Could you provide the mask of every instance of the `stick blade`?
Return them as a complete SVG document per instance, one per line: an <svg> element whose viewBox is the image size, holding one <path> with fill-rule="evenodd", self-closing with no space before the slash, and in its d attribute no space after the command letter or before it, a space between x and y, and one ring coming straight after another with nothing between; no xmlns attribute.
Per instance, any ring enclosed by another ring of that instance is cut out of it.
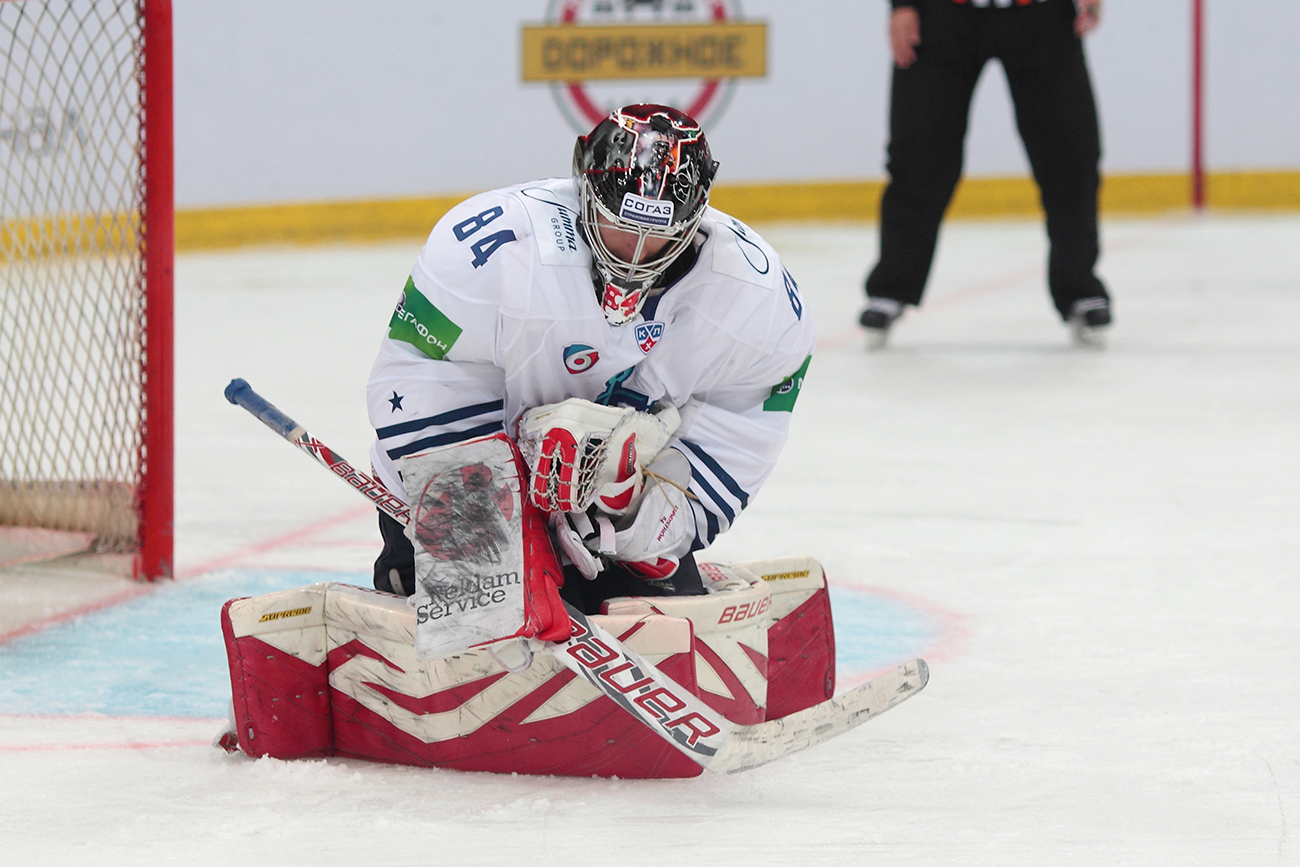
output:
<svg viewBox="0 0 1300 867"><path fill-rule="evenodd" d="M749 726L736 726L726 743L706 765L711 772L734 773L751 769L838 736L897 705L921 691L928 684L929 668L923 659L914 659L837 697L782 718Z"/></svg>

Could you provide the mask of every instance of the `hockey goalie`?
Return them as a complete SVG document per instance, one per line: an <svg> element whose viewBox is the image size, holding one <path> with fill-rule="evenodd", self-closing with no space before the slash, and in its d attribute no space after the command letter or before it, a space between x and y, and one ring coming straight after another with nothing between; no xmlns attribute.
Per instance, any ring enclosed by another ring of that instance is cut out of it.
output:
<svg viewBox="0 0 1300 867"><path fill-rule="evenodd" d="M368 385L374 479L329 466L378 503L383 550L375 564L374 592L332 583L229 603L222 615L234 689L235 728L226 743L252 755L291 757L330 755L500 772L668 778L765 762L757 743L799 739L878 712L925 683L923 662L869 710L833 707L835 653L829 598L820 565L806 557L724 564L697 562L696 555L728 529L768 477L783 444L815 340L811 318L777 253L749 227L707 205L717 165L697 123L672 107L637 105L616 110L576 143L573 177L538 181L475 196L452 209L433 229L400 296ZM323 448L288 421L281 433L321 458Z"/></svg>

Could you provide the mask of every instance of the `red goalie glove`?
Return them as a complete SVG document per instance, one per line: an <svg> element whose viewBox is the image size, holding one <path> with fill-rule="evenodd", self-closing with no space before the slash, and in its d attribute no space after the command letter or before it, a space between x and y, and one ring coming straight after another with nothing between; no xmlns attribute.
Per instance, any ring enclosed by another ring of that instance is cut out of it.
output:
<svg viewBox="0 0 1300 867"><path fill-rule="evenodd" d="M604 406L573 397L560 403L536 407L525 412L519 423L519 445L530 470L529 496L533 503L546 512L582 512L595 503L607 514L622 515L633 509L642 490L642 468L662 450L679 423L678 411L670 405L656 414L638 412L629 408Z"/></svg>

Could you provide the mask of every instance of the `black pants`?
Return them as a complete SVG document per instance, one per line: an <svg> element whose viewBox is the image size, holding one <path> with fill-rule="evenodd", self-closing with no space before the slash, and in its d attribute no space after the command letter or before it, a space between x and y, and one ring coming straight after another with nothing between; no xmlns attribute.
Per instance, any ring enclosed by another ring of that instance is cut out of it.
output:
<svg viewBox="0 0 1300 867"><path fill-rule="evenodd" d="M888 156L889 180L881 204L880 260L866 281L867 295L919 305L931 266L940 223L961 174L970 103L979 76L989 59L999 59L1005 71L1014 105L1018 130L1040 191L1050 248L1047 278L1053 302L1064 319L1076 299L1108 296L1094 269L1099 253L1097 218L1100 148L1097 113L1081 40L1073 33L1074 6L1071 0L1050 0L1005 8L975 7L946 0L917 0L922 35L916 61L909 69L893 69Z"/></svg>
<svg viewBox="0 0 1300 867"><path fill-rule="evenodd" d="M591 581L584 579L574 567L565 567L565 582L561 590L561 597L585 614L599 613L603 600L619 596L701 595L706 593L693 555L688 554L681 559L678 569L670 578L649 582L612 562ZM379 590L409 596L415 593L415 573L414 550L400 523L383 512L378 512L379 527L384 546L374 565L374 587ZM396 571L400 591L394 586L392 570Z"/></svg>
<svg viewBox="0 0 1300 867"><path fill-rule="evenodd" d="M653 581L645 580L611 561L591 582L583 578L575 567L565 567L565 583L561 590L561 597L587 615L600 613L601 603L609 598L625 597L704 595L706 591L692 553L681 558L678 569L670 578Z"/></svg>

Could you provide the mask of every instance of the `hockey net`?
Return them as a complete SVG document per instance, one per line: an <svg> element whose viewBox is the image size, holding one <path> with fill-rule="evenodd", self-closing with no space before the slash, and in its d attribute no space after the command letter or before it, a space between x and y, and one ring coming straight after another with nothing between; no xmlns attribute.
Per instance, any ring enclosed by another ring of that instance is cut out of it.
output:
<svg viewBox="0 0 1300 867"><path fill-rule="evenodd" d="M153 579L171 574L172 453L171 390L172 177L170 4L151 0L0 0L0 36L6 49L0 61L0 457L0 524L94 533L97 551L136 551L136 576Z"/></svg>

